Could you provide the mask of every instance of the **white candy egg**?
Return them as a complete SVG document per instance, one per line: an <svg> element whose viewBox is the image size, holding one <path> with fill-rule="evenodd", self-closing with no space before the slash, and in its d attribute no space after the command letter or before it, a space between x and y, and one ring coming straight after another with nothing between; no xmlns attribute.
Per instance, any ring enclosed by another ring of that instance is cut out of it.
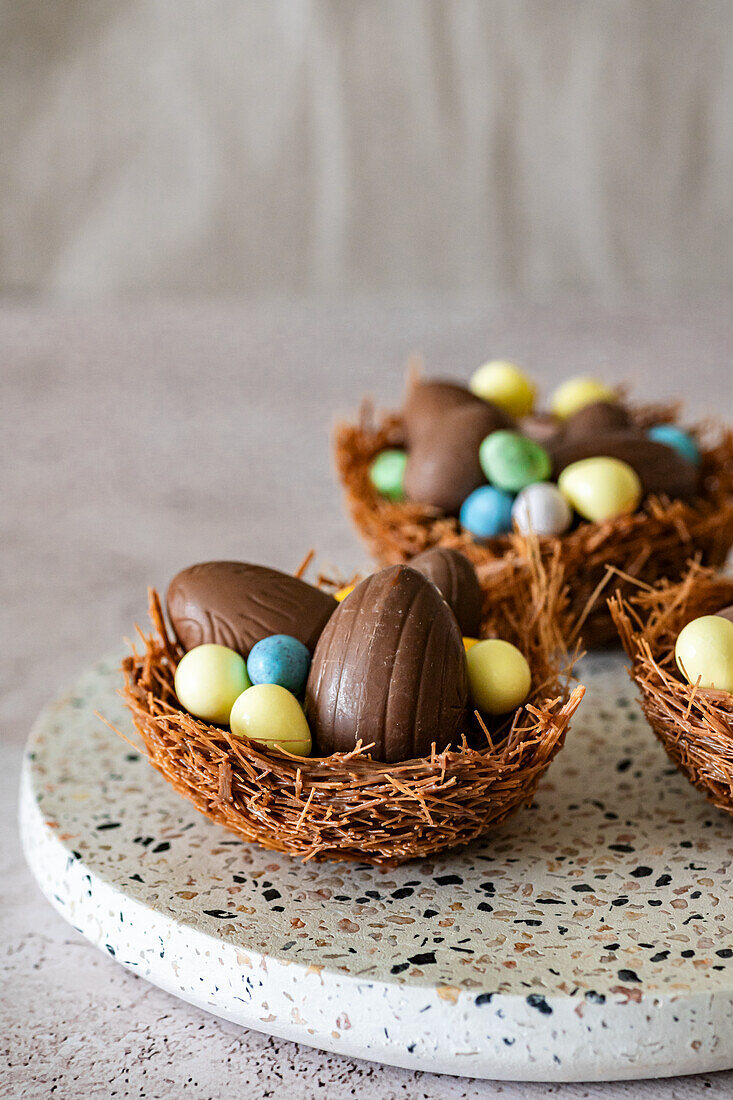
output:
<svg viewBox="0 0 733 1100"><path fill-rule="evenodd" d="M563 533L570 527L572 520L572 511L568 503L555 484L538 482L527 486L520 491L512 505L512 517L519 531L524 534L532 532L542 536L557 536Z"/></svg>

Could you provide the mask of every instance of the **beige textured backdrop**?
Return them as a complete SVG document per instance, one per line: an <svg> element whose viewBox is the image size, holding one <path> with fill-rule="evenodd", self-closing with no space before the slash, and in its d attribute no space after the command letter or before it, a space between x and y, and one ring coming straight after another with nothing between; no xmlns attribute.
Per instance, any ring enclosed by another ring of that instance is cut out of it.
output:
<svg viewBox="0 0 733 1100"><path fill-rule="evenodd" d="M337 291L384 292L479 288L491 294L703 294L727 289L732 282L733 76L733 4L728 0L128 0L0 0L0 290L75 295Z"/></svg>

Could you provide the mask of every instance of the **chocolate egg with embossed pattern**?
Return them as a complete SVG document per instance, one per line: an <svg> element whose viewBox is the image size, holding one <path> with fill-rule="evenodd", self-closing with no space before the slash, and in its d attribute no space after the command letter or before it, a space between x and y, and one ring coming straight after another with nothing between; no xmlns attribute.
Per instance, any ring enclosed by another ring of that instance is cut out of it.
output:
<svg viewBox="0 0 733 1100"><path fill-rule="evenodd" d="M419 554L410 560L410 566L432 581L453 611L463 635L473 637L478 635L481 627L483 595L476 571L472 563L459 551L443 547L434 547Z"/></svg>
<svg viewBox="0 0 733 1100"><path fill-rule="evenodd" d="M216 643L233 649L246 658L255 643L270 635L285 634L298 639L312 652L327 621L338 605L333 597L298 578L267 567L240 562L216 561L194 565L178 573L170 583L167 594L167 610L175 634L185 651L205 643Z"/></svg>
<svg viewBox="0 0 733 1100"><path fill-rule="evenodd" d="M699 487L699 473L697 468L674 449L640 435L634 431L601 434L560 444L553 449L554 474L555 478L568 466L585 459L595 457L608 457L623 461L635 470L642 484L644 496L652 494L685 499L695 496Z"/></svg>
<svg viewBox="0 0 733 1100"><path fill-rule="evenodd" d="M342 602L326 624L315 651L306 688L306 714L320 755L351 751L360 739L375 759L388 763L428 756L434 742L438 750L457 743L469 700L466 656L457 620L435 586L412 567L399 565L384 569L362 581Z"/></svg>

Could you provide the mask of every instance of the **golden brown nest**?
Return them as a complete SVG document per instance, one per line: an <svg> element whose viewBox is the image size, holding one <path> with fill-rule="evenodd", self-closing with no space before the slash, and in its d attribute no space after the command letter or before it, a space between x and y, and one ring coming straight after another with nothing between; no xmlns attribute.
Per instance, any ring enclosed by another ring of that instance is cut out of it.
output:
<svg viewBox="0 0 733 1100"><path fill-rule="evenodd" d="M609 604L611 614L631 663L630 674L640 691L642 708L656 735L677 767L718 807L733 814L733 694L689 685L677 670L674 654L676 639L683 626L698 616L714 613L733 601L733 581L695 564L680 583L638 588L633 596L614 595Z"/></svg>
<svg viewBox="0 0 733 1100"><path fill-rule="evenodd" d="M520 645L533 670L532 696L512 717L494 729L467 726L461 745L426 758L389 765L371 760L365 747L323 758L299 758L261 748L181 711L174 693L174 672L183 651L168 633L158 595L150 591L151 634L141 634L143 646L123 661L124 698L152 765L200 811L248 841L307 859L345 859L390 866L466 843L497 825L533 796L540 777L563 744L568 725L584 694L582 685L570 690L558 619L565 598L558 561L546 571L535 554L530 583L510 587L499 616L494 612L485 622L485 635L495 633Z"/></svg>
<svg viewBox="0 0 733 1100"><path fill-rule="evenodd" d="M584 522L560 538L543 538L540 543L546 560L559 549L570 594L570 618L577 623L582 619L583 645L591 649L616 640L603 588L609 565L630 577L652 585L662 578L679 579L694 554L707 566L722 566L733 543L733 432L709 424L691 430L702 450L701 496L690 502L649 497L639 512L600 524ZM498 559L514 561L519 570L524 559L521 540L505 535L480 544L460 528L458 521L422 504L389 502L374 490L368 473L373 459L384 448L404 445L402 422L395 413L376 418L369 403L364 403L357 423L342 423L336 430L334 444L336 466L351 517L374 558L383 565L405 561L434 545L451 546L464 552L475 564L482 578ZM644 427L677 420L677 406L647 406L634 409L636 422ZM612 584L622 591L629 591L629 582L617 576Z"/></svg>

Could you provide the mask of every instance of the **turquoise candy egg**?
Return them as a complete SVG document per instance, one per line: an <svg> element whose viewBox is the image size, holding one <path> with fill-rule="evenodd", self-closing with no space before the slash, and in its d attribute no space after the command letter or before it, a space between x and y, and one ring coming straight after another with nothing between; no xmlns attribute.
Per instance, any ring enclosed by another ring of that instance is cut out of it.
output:
<svg viewBox="0 0 733 1100"><path fill-rule="evenodd" d="M512 514L513 496L492 486L482 486L470 494L464 501L460 511L460 524L478 539L487 539L510 531L512 526Z"/></svg>
<svg viewBox="0 0 733 1100"><path fill-rule="evenodd" d="M648 437L656 442L666 445L675 450L685 458L696 466L700 464L701 458L699 447L692 436L673 425L667 424L662 424L649 428Z"/></svg>
<svg viewBox="0 0 733 1100"><path fill-rule="evenodd" d="M379 494L390 500L398 502L404 500L404 481L407 458L405 451L398 449L388 449L379 453L372 462L370 469L370 479L373 486Z"/></svg>
<svg viewBox="0 0 733 1100"><path fill-rule="evenodd" d="M310 666L310 652L304 644L294 637L283 634L269 636L259 641L252 647L247 662L247 672L252 684L276 684L297 695L304 689Z"/></svg>
<svg viewBox="0 0 733 1100"><path fill-rule="evenodd" d="M548 452L536 442L515 432L500 430L492 433L482 441L479 451L479 458L482 469L488 481L498 489L508 492L517 492L530 484L549 479L552 465Z"/></svg>

